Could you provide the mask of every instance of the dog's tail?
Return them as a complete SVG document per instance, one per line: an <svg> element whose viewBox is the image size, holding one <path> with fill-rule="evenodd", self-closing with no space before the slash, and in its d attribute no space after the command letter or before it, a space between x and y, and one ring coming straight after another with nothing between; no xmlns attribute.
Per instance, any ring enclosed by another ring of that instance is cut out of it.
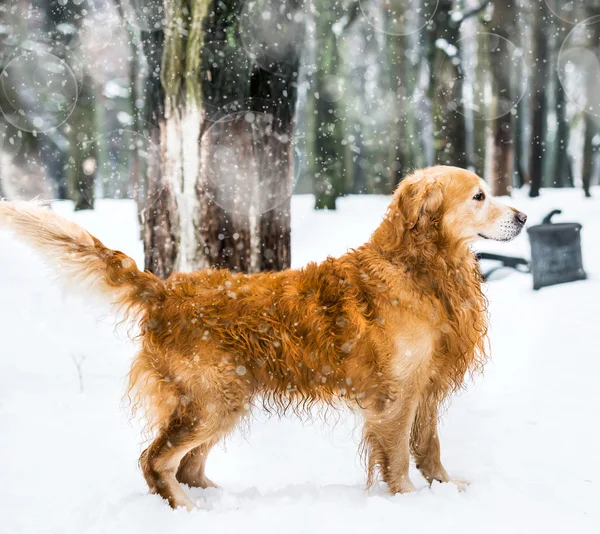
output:
<svg viewBox="0 0 600 534"><path fill-rule="evenodd" d="M10 202L0 201L0 229L6 228L43 255L46 260L67 285L87 289L106 297L113 303L123 307L126 312L138 310L145 304L158 298L164 286L162 281L150 273L139 271L134 260L123 253L109 249L83 228L43 207L41 203L33 202Z"/></svg>

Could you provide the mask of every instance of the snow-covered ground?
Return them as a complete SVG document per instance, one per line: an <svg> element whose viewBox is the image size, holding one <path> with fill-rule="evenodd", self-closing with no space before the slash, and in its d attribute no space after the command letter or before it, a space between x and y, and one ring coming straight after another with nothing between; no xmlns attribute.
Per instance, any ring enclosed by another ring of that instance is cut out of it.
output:
<svg viewBox="0 0 600 534"><path fill-rule="evenodd" d="M0 533L58 533L89 534L275 532L279 533L333 532L600 533L600 467L598 415L600 404L600 344L597 333L600 317L600 191L593 200L581 198L581 191L543 191L542 197L532 201L519 191L511 202L527 213L533 225L553 207L565 210L559 219L583 222L584 263L590 280L533 291L530 275L502 270L488 288L492 318L493 358L482 377L454 401L444 417L441 432L443 460L451 475L471 480L467 492L459 493L454 486L436 484L430 489L414 467L410 471L418 490L413 495L389 496L381 485L365 493L364 476L356 451L360 428L350 415L342 413L337 424L270 419L258 412L249 431L234 436L209 456L208 475L224 489L191 491L200 508L192 513L171 510L158 496L149 495L136 461L141 450L139 426L129 416L120 399L134 346L116 335L112 318L102 309L60 291L37 257L15 240L0 231ZM389 199L375 196L341 199L338 212L314 213L309 195L293 198L293 265L338 254L366 240L382 216ZM71 214L69 204L57 204L56 209L78 221L113 248L119 248L141 260L134 205L127 201L100 201L96 212ZM527 235L509 244L486 244L486 249L528 256Z"/></svg>

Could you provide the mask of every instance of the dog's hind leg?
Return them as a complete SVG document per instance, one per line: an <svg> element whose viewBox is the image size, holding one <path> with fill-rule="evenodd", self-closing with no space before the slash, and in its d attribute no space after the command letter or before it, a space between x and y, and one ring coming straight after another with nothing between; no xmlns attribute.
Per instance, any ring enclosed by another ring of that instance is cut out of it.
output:
<svg viewBox="0 0 600 534"><path fill-rule="evenodd" d="M239 406L238 399L232 396L219 397L214 391L206 396L212 401L200 404L187 404L185 416L175 414L167 426L162 428L156 438L140 457L140 464L151 492L161 495L174 508L181 506L191 509L195 506L180 486L177 474L181 471L182 475L179 480L186 483L196 482L201 486L210 482L204 475L204 461L206 453L216 442L233 429L238 420L246 412ZM196 451L204 453L204 458L196 456ZM189 459L182 463L185 457L190 454Z"/></svg>
<svg viewBox="0 0 600 534"><path fill-rule="evenodd" d="M205 488L218 486L207 477L205 473L205 466L208 454L216 441L204 443L193 449L185 455L178 469L176 477L178 481L191 487L196 487Z"/></svg>
<svg viewBox="0 0 600 534"><path fill-rule="evenodd" d="M167 428L160 431L158 436L142 454L140 464L145 478L152 493L156 493L168 501L172 508L183 506L189 510L193 509L194 505L180 485L177 478L177 474L180 469L180 465L185 456L196 450L208 449L234 426L236 419L231 417L187 418L183 420L173 419ZM183 480L186 484L191 480ZM204 483L209 482L204 477Z"/></svg>
<svg viewBox="0 0 600 534"><path fill-rule="evenodd" d="M179 484L175 477L181 461L188 452L199 445L200 440L195 431L195 424L188 420L179 420L173 419L166 428L161 430L156 438L140 457L140 465L145 478L151 492L158 494L166 500L172 508L184 507L189 510L193 509L194 505Z"/></svg>

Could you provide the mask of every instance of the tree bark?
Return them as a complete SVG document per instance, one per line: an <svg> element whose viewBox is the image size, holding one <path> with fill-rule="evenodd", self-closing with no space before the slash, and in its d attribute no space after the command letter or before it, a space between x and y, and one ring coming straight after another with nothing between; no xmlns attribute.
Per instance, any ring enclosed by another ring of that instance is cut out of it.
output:
<svg viewBox="0 0 600 534"><path fill-rule="evenodd" d="M511 78L512 67L507 38L513 34L516 27L516 4L512 0L507 3L498 3L495 7L492 22L492 32L500 37L489 51L493 79L496 89L494 96L494 103L492 127L492 165L491 188L494 195L499 196L511 194L513 182L514 162L514 120L511 107L514 99L514 82Z"/></svg>
<svg viewBox="0 0 600 534"><path fill-rule="evenodd" d="M548 10L545 2L539 2L534 11L533 52L533 59L531 86L532 121L531 138L531 145L529 165L530 189L529 196L534 197L539 196L542 180L545 149L546 116L547 110L545 92L548 82L548 68L547 64L548 54L548 42L545 32Z"/></svg>
<svg viewBox="0 0 600 534"><path fill-rule="evenodd" d="M226 109L229 102L239 102L243 105L224 119L217 110L217 121L212 119L206 109L200 136L200 174L198 196L200 205L199 232L202 253L201 266L225 267L235 271L252 272L263 270L281 270L290 267L291 197L293 186L294 132L299 56L293 45L283 57L275 54L248 66L243 59L236 60L240 37L230 23L246 4L241 0L228 5L215 1L206 22L206 31L218 49L214 56L204 58L202 92L204 102L210 102L213 110ZM301 10L302 3L289 0L288 11ZM302 40L302 28L292 27L288 31L300 31L297 40ZM225 59L224 63L218 62L220 57Z"/></svg>
<svg viewBox="0 0 600 534"><path fill-rule="evenodd" d="M584 113L584 126L585 130L584 135L583 158L582 179L583 190L586 197L591 197L591 181L594 169L594 158L595 152L593 144L593 139L597 131L597 127L592 117L588 113Z"/></svg>
<svg viewBox="0 0 600 534"><path fill-rule="evenodd" d="M168 30L142 31L143 45L148 64L146 95L148 99L150 151L146 180L147 204L143 211L146 268L165 278L173 271L217 267L246 272L283 269L290 266L290 207L293 184L294 124L299 56L292 48L282 57L257 57L252 63L242 49L240 26L247 18L240 16L243 8L267 10L270 4L248 6L244 0L218 1L194 0L189 4L184 1L167 5L165 16ZM300 3L288 0L288 13L301 8ZM287 36L285 27L280 37Z"/></svg>
<svg viewBox="0 0 600 534"><path fill-rule="evenodd" d="M460 38L460 29L458 24L452 23L451 14L454 7L454 0L439 0L438 8L433 19L432 24L428 26L428 54L430 70L429 98L432 104L432 109L434 129L434 163L439 164L466 167L467 161L466 150L466 123L464 111L462 89L464 75L461 64L461 52L457 44Z"/></svg>
<svg viewBox="0 0 600 534"><path fill-rule="evenodd" d="M333 0L322 0L318 5L319 12L316 16L316 65L314 95L314 104L315 116L313 138L313 183L315 198L315 209L335 210L337 198L345 193L346 169L346 147L342 142L344 137L343 126L343 115L335 92L340 63L338 36L334 31L333 25L339 22Z"/></svg>
<svg viewBox="0 0 600 534"><path fill-rule="evenodd" d="M556 133L554 156L555 159L554 164L555 174L553 177L553 185L557 187L574 187L574 180L571 160L568 152L570 133L570 128L566 114L567 108L567 104L565 92L558 77L556 77L555 84L555 99L557 128Z"/></svg>
<svg viewBox="0 0 600 534"><path fill-rule="evenodd" d="M146 180L146 201L142 211L145 258L145 268L161 278L166 278L174 271L179 237L177 210L169 178L165 173L163 148L167 134L164 114L165 96L160 79L160 71L163 51L164 33L160 31L141 31L141 41L148 66L145 90L147 101L149 149L148 154Z"/></svg>
<svg viewBox="0 0 600 534"><path fill-rule="evenodd" d="M594 162L596 151L593 144L593 138L599 131L597 121L589 112L583 111L584 125L584 136L583 157L582 182L584 193L587 198L591 197L591 184L594 171ZM587 73L586 86L586 90L588 93L587 102L594 102L594 92L597 92L597 81L595 77L595 73ZM596 20L590 32L590 46L597 47L600 40L600 23ZM600 8L595 1L592 5L586 7L585 12L587 17L597 17L600 13Z"/></svg>
<svg viewBox="0 0 600 534"><path fill-rule="evenodd" d="M517 106L517 113L515 117L515 125L514 148L515 156L514 160L515 170L515 186L520 188L527 183L529 183L529 177L527 171L528 161L527 163L523 144L526 138L525 131L526 117L527 119L526 108L526 104L525 99L522 99Z"/></svg>
<svg viewBox="0 0 600 534"><path fill-rule="evenodd" d="M415 76L416 65L409 61L406 52L410 45L410 38L405 35L386 35L387 53L386 61L389 71L389 78L390 90L395 94L393 114L390 126L390 137L389 160L390 177L389 183L392 192L407 173L405 169L416 164L412 144L409 139L417 139L413 107L410 103L413 95L416 83ZM403 14L398 13L399 18L403 18Z"/></svg>
<svg viewBox="0 0 600 534"><path fill-rule="evenodd" d="M75 203L75 211L93 209L95 200L95 181L98 168L98 157L96 151L96 146L93 142L96 122L95 117L94 100L95 92L92 86L92 79L86 76L82 85L76 107L70 118L70 129L71 156L75 164L72 168L72 186L71 197Z"/></svg>
<svg viewBox="0 0 600 534"><path fill-rule="evenodd" d="M488 121L481 117L474 117L473 124L473 153L471 154L469 163L472 165L476 174L481 177L485 177L486 166L487 148ZM475 72L475 83L477 90L483 92L488 82L488 78L489 74L486 67L489 63L489 51L487 46L479 46L477 52L477 64ZM487 29L479 22L482 31L487 32Z"/></svg>

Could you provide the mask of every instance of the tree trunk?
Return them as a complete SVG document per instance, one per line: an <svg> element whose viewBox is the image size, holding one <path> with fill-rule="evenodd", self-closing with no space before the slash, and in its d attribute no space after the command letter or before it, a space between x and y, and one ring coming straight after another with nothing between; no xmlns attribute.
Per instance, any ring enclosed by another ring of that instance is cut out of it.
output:
<svg viewBox="0 0 600 534"><path fill-rule="evenodd" d="M555 173L553 177L553 185L559 187L574 187L574 180L571 161L568 153L570 128L566 114L567 109L567 104L565 92L557 76L555 82L556 117L557 125L554 155L555 160L554 165Z"/></svg>
<svg viewBox="0 0 600 534"><path fill-rule="evenodd" d="M490 184L492 192L495 196L510 196L512 189L513 166L514 156L513 152L514 142L512 129L513 123L511 113L497 118L493 122L492 175L491 184Z"/></svg>
<svg viewBox="0 0 600 534"><path fill-rule="evenodd" d="M408 61L406 52L410 45L409 37L405 35L397 36L386 36L388 54L386 60L389 70L389 76L390 90L396 95L393 104L393 115L390 126L390 153L389 158L390 178L389 182L392 190L398 185L406 173L406 168L415 165L413 153L412 144L409 139L417 139L414 117L413 105L405 103L412 101L415 85L415 65ZM398 13L399 18L403 18L404 13Z"/></svg>
<svg viewBox="0 0 600 534"><path fill-rule="evenodd" d="M199 233L203 257L200 265L224 267L237 271L281 270L290 267L291 196L294 184L294 123L299 65L299 54L293 43L280 53L266 46L260 48L265 56L257 56L253 64L248 64L246 57L241 55L239 40L245 36L232 32L231 22L247 5L243 2L234 2L229 7L216 0L206 22L206 32L210 33L213 47L203 58L203 73L202 92L204 102L210 102L211 110L204 109L205 116L201 131L200 146L201 157L198 196L200 204ZM249 11L244 11L244 21L271 8L270 26L280 17L270 4L252 6ZM296 35L296 42L303 42L302 23L289 23L287 18L283 23L282 35ZM300 12L303 4L289 0L287 12ZM241 105L229 108L231 101Z"/></svg>
<svg viewBox="0 0 600 534"><path fill-rule="evenodd" d="M142 32L142 40L148 64L148 80L146 93L149 97L151 146L147 174L147 207L143 210L146 268L165 278L174 270L190 270L214 266L247 272L284 269L290 266L290 200L293 187L294 119L299 58L293 46L286 47L284 56L278 56L261 43L243 42L243 24L267 23L261 16L271 8L269 28L280 26L274 21L283 14L268 3L247 3L241 0L227 2L196 0L188 5L182 0L168 4L165 15L168 31ZM300 24L285 18L278 39L283 40ZM264 27L247 35L261 39L270 35ZM298 3L288 0L286 15L301 7ZM302 42L303 35L295 33L296 42ZM255 61L248 60L245 52L250 52Z"/></svg>
<svg viewBox="0 0 600 534"><path fill-rule="evenodd" d="M86 76L83 83L75 109L70 118L70 129L71 156L74 166L72 166L72 186L71 197L75 202L75 211L93 209L95 198L95 180L98 168L98 158L96 152L96 145L93 141L96 122L95 118L94 99L95 93L91 78Z"/></svg>
<svg viewBox="0 0 600 534"><path fill-rule="evenodd" d="M473 167L476 174L481 177L485 176L486 167L488 122L484 117L474 117L473 124L473 152L470 158L470 163ZM485 46L479 46L477 52L477 65L475 71L475 90L483 93L488 82L489 72L485 65L489 65L489 47ZM487 32L487 29L478 22L483 31ZM488 40L483 40L486 44Z"/></svg>
<svg viewBox="0 0 600 534"><path fill-rule="evenodd" d="M542 180L545 153L546 107L545 91L548 84L548 68L547 64L548 52L548 42L545 32L548 10L545 2L539 2L534 11L533 52L532 62L534 62L532 67L531 88L532 121L530 158L529 163L530 191L529 196L534 197L539 196Z"/></svg>
<svg viewBox="0 0 600 534"><path fill-rule="evenodd" d="M463 102L463 93L462 88L464 76L461 64L461 54L458 43L460 36L459 25L452 22L451 13L454 7L454 0L439 0L439 4L431 25L428 25L428 39L430 75L429 96L432 106L434 130L434 163L439 164L466 167L467 162L466 151L466 125Z"/></svg>
<svg viewBox="0 0 600 534"><path fill-rule="evenodd" d="M143 30L140 35L148 67L145 88L147 102L149 147L148 152L146 182L146 201L142 211L145 258L145 268L161 278L167 278L174 270L179 239L178 220L176 214L176 207L170 181L164 173L163 147L166 141L166 127L164 113L165 95L160 79L160 71L163 49L164 35L162 31L147 31Z"/></svg>
<svg viewBox="0 0 600 534"><path fill-rule="evenodd" d="M517 106L517 113L515 117L515 130L514 147L515 157L514 161L515 169L515 183L516 187L520 188L527 183L529 183L529 179L527 171L527 166L526 155L524 150L525 128L527 115L526 110L526 100L522 99Z"/></svg>
<svg viewBox="0 0 600 534"><path fill-rule="evenodd" d="M584 134L583 159L582 180L583 189L586 197L591 197L591 185L594 168L594 160L596 151L593 144L593 138L598 132L598 125L596 121L589 112L583 111L585 133ZM586 79L587 102L594 102L595 98L594 93L597 93L598 89L597 85L596 72L588 72ZM594 18L595 22L591 25L589 46L597 47L600 40L600 23ZM596 17L600 15L600 9L595 2L594 5L587 6L585 12L587 17Z"/></svg>
<svg viewBox="0 0 600 534"><path fill-rule="evenodd" d="M514 99L514 82L511 78L512 67L507 38L513 33L516 26L516 6L514 2L504 3L498 3L495 7L492 22L492 31L501 38L494 40L494 44L489 51L493 79L496 90L494 96L492 131L493 141L491 147L492 168L491 185L492 193L497 196L510 195L512 190L513 181L514 149L514 121L512 111L512 103Z"/></svg>
<svg viewBox="0 0 600 534"><path fill-rule="evenodd" d="M532 82L528 77L528 69L521 69L515 74L518 78L518 91L523 95L517 106L517 113L515 117L515 185L520 188L525 185L530 185L531 181L529 173L530 157L531 146L529 126L531 117L531 92L528 88ZM519 36L518 45L524 54L529 50L535 24L535 18L538 13L533 13L533 9L525 9L521 11L516 31Z"/></svg>
<svg viewBox="0 0 600 534"><path fill-rule="evenodd" d="M584 135L583 158L582 180L584 193L587 198L591 197L591 183L594 167L594 156L595 152L593 144L593 138L597 131L597 127L593 118L588 113L584 113L584 125L585 131Z"/></svg>
<svg viewBox="0 0 600 534"><path fill-rule="evenodd" d="M343 115L336 95L340 62L337 37L332 26L338 21L334 4L329 0L322 0L318 5L319 12L316 16L316 64L314 96L315 119L314 123L313 172L314 179L315 209L336 210L336 199L345 193L345 147L342 143L343 139Z"/></svg>

